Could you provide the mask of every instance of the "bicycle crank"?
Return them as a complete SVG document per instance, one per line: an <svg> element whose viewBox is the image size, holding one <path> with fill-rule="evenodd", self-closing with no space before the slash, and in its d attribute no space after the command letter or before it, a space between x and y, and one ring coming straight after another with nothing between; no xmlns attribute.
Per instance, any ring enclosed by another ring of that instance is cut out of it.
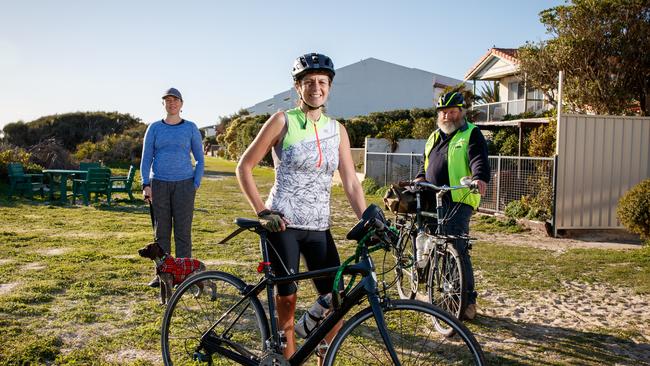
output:
<svg viewBox="0 0 650 366"><path fill-rule="evenodd" d="M289 362L285 359L283 355L277 353L271 352L269 352L263 356L259 364L261 366L290 366Z"/></svg>

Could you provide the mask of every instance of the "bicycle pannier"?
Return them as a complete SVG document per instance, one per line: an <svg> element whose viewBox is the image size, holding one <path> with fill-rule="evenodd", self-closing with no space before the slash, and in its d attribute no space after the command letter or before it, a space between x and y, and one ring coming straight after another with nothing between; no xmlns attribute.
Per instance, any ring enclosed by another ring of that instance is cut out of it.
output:
<svg viewBox="0 0 650 366"><path fill-rule="evenodd" d="M416 200L416 193L406 188L399 187L398 185L393 184L383 197L386 209L387 209L394 213L415 213L417 205ZM435 205L435 197L432 191L425 190L420 192L421 196L421 207L423 211L430 211L434 209Z"/></svg>

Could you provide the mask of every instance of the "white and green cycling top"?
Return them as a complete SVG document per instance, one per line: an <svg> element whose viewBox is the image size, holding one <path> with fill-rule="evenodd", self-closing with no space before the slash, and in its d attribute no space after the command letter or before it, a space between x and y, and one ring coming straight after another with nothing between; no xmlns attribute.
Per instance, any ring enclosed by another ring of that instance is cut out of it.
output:
<svg viewBox="0 0 650 366"><path fill-rule="evenodd" d="M275 167L275 181L266 202L268 208L282 212L289 221L288 228L323 231L330 228L330 197L332 177L339 165L339 123L323 114L317 122L308 121L302 109L296 108L284 113L286 123L284 137L275 145L272 153Z"/></svg>

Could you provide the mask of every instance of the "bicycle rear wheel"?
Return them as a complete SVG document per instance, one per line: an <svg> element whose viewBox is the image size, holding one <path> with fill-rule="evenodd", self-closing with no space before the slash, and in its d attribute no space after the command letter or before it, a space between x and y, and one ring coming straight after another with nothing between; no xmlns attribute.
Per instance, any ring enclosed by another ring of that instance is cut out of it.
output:
<svg viewBox="0 0 650 366"><path fill-rule="evenodd" d="M402 366L421 365L485 365L484 357L480 346L469 330L456 319L431 304L413 300L395 300L382 304L386 327ZM387 350L370 306L355 315L346 323L332 342L325 358L325 365L389 365L394 364ZM439 322L454 330L459 337L448 338L437 331L431 321L433 317Z"/></svg>
<svg viewBox="0 0 650 366"><path fill-rule="evenodd" d="M238 278L227 273L212 271L206 271L190 277L181 284L168 303L162 322L161 337L163 360L165 365L197 365L203 362L212 365L233 365L238 363L220 354L215 354L215 348L224 349L247 358L260 357L265 349L264 343L269 334L265 311L257 297L248 298L226 315L226 311L241 299L246 284ZM216 293L213 299L209 283L215 284ZM202 294L198 291L201 285L204 285ZM209 337L203 337L207 332Z"/></svg>
<svg viewBox="0 0 650 366"><path fill-rule="evenodd" d="M466 270L468 267L465 263L464 259L458 252L452 242L448 242L441 246L436 246L437 255L432 254L427 284L428 300L430 303L437 306L451 314L458 319L460 319L468 305L469 298ZM453 335L453 330L441 323L435 326L440 332L449 336Z"/></svg>
<svg viewBox="0 0 650 366"><path fill-rule="evenodd" d="M395 257L396 265L395 270L396 274L397 288L400 298L405 299L412 299L416 296L418 288L418 273L415 261L415 237L409 228L404 228L393 252L393 256Z"/></svg>

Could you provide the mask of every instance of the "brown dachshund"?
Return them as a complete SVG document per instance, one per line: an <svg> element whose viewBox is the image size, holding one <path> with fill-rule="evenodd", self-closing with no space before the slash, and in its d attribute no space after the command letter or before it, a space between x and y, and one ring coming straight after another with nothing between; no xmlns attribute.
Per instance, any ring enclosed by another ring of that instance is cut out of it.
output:
<svg viewBox="0 0 650 366"><path fill-rule="evenodd" d="M153 242L138 250L138 253L141 257L148 258L154 261L156 265L156 272L159 278L160 284L160 300L162 305L165 305L172 295L173 286L181 283L189 276L195 273L201 272L206 270L205 264L195 259L189 258L175 258L164 252L157 242ZM216 285L211 281L208 280L197 283L198 291L194 297L199 297L203 293L205 286L211 287L211 299L213 302L216 298Z"/></svg>

